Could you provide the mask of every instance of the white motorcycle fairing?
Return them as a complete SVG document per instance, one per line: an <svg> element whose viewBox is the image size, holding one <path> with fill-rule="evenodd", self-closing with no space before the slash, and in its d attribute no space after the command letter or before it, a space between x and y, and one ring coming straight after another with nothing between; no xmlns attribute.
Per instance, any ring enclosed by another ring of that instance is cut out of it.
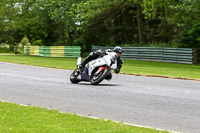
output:
<svg viewBox="0 0 200 133"><path fill-rule="evenodd" d="M117 55L115 52L107 52L108 55L106 55L102 57L97 59L90 62L89 63L88 75L91 76L91 75L93 71L96 67L105 66L103 65L107 66L112 69L117 69L117 63L116 59Z"/></svg>

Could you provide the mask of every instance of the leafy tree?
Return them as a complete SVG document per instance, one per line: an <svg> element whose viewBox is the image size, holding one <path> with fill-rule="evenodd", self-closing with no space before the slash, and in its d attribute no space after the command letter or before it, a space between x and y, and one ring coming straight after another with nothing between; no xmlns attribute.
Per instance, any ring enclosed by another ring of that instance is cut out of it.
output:
<svg viewBox="0 0 200 133"><path fill-rule="evenodd" d="M15 0L11 1L2 0L0 3L0 43L6 42L6 43L10 44L14 44L14 39L13 35L15 31L16 23L15 23L17 19L16 15L19 11L19 9L18 5L14 4L13 1Z"/></svg>
<svg viewBox="0 0 200 133"><path fill-rule="evenodd" d="M200 13L199 15L200 7L200 2L197 0L121 0L65 0L67 1L59 0L0 0L0 43L8 43L14 45L20 42L25 35L28 37L33 45L81 45L84 51L90 51L91 44L102 45L108 45L112 46L116 45L133 44L137 44L141 45L153 43L168 43L172 44L177 43L184 43L180 46L189 47L200 47L199 43Z"/></svg>
<svg viewBox="0 0 200 133"><path fill-rule="evenodd" d="M60 37L62 41L65 45L74 45L74 37L76 33L76 30L77 26L73 18L74 18L75 15L73 10L75 10L75 7L72 7L72 5L78 3L78 0L72 0L67 2L62 0L55 0L57 1L53 1L52 4L53 8L48 12L50 14L50 18L58 25L56 32L60 35L61 35ZM66 41L67 39L67 43Z"/></svg>
<svg viewBox="0 0 200 133"><path fill-rule="evenodd" d="M158 0L145 0L144 3L144 12L148 18L155 18L156 16L160 16L161 18L166 20L166 22L173 26L175 31L177 35L174 37L179 39L173 39L177 42L186 44L183 46L192 47L199 47L198 39L200 35L198 31L200 27L200 13L199 15L200 7L200 2L197 0L189 0L191 1L185 0L170 0L166 1Z"/></svg>
<svg viewBox="0 0 200 133"><path fill-rule="evenodd" d="M138 42L139 37L138 39L137 12L137 3L136 5L133 1L123 0L114 0L110 1L104 0L99 1L89 0L87 1L83 1L78 5L77 12L77 20L80 24L81 30L82 28L85 32L85 33L89 35L91 40L90 41L94 43L99 43L102 45L113 44L117 44L119 45L127 43L133 43Z"/></svg>

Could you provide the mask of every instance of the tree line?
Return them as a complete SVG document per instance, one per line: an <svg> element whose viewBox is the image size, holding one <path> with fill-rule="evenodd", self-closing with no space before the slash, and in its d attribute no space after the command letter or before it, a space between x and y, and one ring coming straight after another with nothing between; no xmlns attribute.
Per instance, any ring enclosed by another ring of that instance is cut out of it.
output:
<svg viewBox="0 0 200 133"><path fill-rule="evenodd" d="M82 46L83 51L87 51L92 45L113 46L117 45L124 46L145 46L154 44L165 45L172 47L181 47L200 48L200 4L199 0L1 0L0 5L0 44L6 43L12 46L16 45L22 41L24 37L28 38L32 46L33 45L77 45Z"/></svg>

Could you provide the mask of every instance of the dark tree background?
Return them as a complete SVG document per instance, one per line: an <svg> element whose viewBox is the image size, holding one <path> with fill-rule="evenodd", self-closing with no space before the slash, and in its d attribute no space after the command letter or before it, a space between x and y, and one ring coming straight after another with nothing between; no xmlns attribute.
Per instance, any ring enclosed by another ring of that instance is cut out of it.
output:
<svg viewBox="0 0 200 133"><path fill-rule="evenodd" d="M182 0L170 0L166 1L158 0L144 0L146 1L138 0L0 0L0 45L7 43L12 47L19 44L26 35L32 45L78 45L82 46L83 51L90 51L91 45L113 46L117 45L124 46L147 46L152 45L176 47L181 47L200 48L200 2L197 0L190 1Z"/></svg>

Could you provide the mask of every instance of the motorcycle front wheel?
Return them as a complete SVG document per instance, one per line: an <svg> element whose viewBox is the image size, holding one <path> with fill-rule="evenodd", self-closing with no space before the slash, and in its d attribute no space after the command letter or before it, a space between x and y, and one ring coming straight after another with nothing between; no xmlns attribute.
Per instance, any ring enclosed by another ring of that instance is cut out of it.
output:
<svg viewBox="0 0 200 133"><path fill-rule="evenodd" d="M77 70L79 69L75 69L72 73L70 77L70 81L75 84L79 83L80 81L78 78L78 77L80 74L81 73Z"/></svg>
<svg viewBox="0 0 200 133"><path fill-rule="evenodd" d="M103 78L104 80L107 75L109 71L108 69L104 69L98 74L94 74L91 79L91 84L93 85L97 85L101 82L103 81Z"/></svg>

